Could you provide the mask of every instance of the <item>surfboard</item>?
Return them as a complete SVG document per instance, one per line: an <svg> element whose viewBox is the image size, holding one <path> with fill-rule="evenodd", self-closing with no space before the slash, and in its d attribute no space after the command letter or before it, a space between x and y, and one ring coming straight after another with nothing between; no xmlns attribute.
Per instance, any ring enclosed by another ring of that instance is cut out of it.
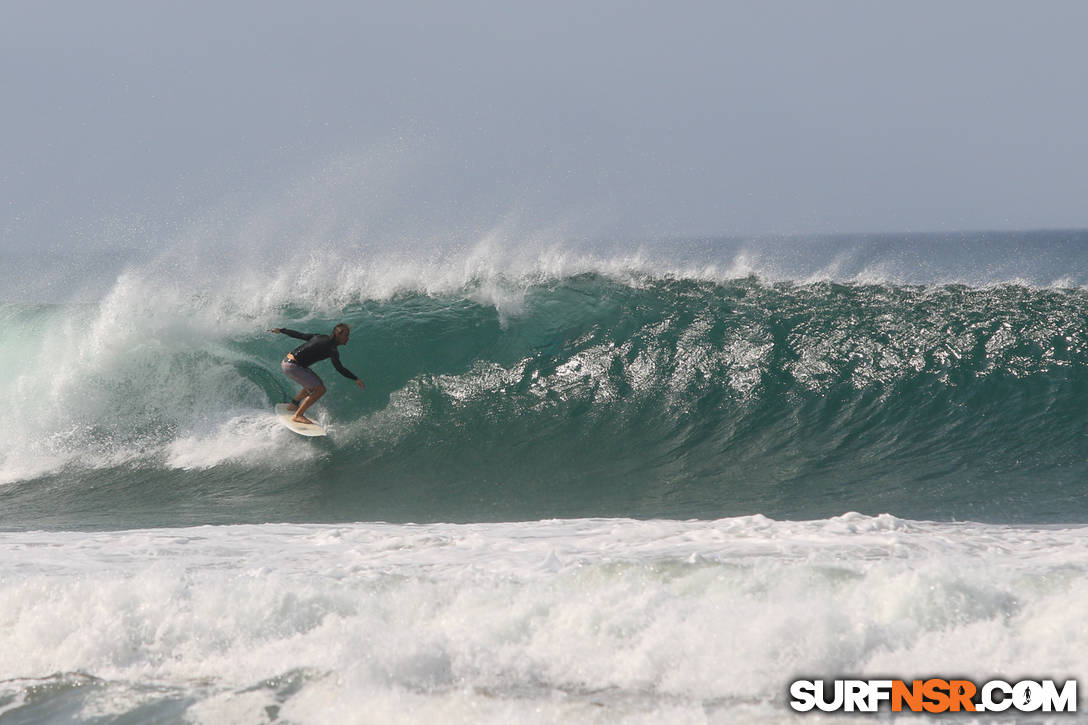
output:
<svg viewBox="0 0 1088 725"><path fill-rule="evenodd" d="M316 423L307 424L296 422L292 420L294 413L286 403L280 403L275 406L275 412L277 419L283 426L300 435L310 437L326 436L327 432L322 426Z"/></svg>

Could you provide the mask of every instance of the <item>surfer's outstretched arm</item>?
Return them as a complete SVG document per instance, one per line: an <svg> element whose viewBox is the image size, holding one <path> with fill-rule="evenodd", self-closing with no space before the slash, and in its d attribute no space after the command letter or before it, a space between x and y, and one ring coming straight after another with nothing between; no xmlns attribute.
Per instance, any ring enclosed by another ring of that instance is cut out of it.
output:
<svg viewBox="0 0 1088 725"><path fill-rule="evenodd" d="M267 331L278 334L283 334L297 339L308 340L316 335L313 333L304 333L286 328L272 328Z"/></svg>

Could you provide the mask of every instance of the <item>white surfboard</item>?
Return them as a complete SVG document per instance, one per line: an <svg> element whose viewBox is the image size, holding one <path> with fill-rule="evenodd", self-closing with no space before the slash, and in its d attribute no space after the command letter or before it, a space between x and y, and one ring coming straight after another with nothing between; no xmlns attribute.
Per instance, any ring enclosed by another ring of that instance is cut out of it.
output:
<svg viewBox="0 0 1088 725"><path fill-rule="evenodd" d="M309 424L296 422L292 420L294 413L286 403L280 403L275 406L275 413L279 422L285 427L298 434L309 437L326 436L327 432L322 426L316 423Z"/></svg>

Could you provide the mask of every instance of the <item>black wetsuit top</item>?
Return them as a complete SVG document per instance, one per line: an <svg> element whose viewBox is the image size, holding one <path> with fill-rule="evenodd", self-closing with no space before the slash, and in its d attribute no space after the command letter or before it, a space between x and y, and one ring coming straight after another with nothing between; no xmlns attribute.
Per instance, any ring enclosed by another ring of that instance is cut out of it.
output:
<svg viewBox="0 0 1088 725"><path fill-rule="evenodd" d="M308 368L312 364L327 359L331 359L333 365L338 372L345 377L357 381L357 376L343 366L340 361L336 341L330 335L303 333L289 329L281 328L282 333L294 338L307 341L291 352L297 365Z"/></svg>

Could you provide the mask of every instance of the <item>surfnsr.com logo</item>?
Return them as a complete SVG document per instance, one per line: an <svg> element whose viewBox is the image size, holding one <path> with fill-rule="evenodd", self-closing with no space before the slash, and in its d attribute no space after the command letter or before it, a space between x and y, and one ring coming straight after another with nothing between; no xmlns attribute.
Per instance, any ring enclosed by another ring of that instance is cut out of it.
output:
<svg viewBox="0 0 1088 725"><path fill-rule="evenodd" d="M965 679L930 678L923 680L876 679L798 680L790 684L790 706L794 711L807 712L815 709L825 712L876 712L886 704L892 712L944 713L949 712L1003 712L1011 709L1020 712L1077 712L1077 682L1069 679L1060 685L1055 680L1024 680L1012 683L1001 680L991 680L980 685Z"/></svg>

